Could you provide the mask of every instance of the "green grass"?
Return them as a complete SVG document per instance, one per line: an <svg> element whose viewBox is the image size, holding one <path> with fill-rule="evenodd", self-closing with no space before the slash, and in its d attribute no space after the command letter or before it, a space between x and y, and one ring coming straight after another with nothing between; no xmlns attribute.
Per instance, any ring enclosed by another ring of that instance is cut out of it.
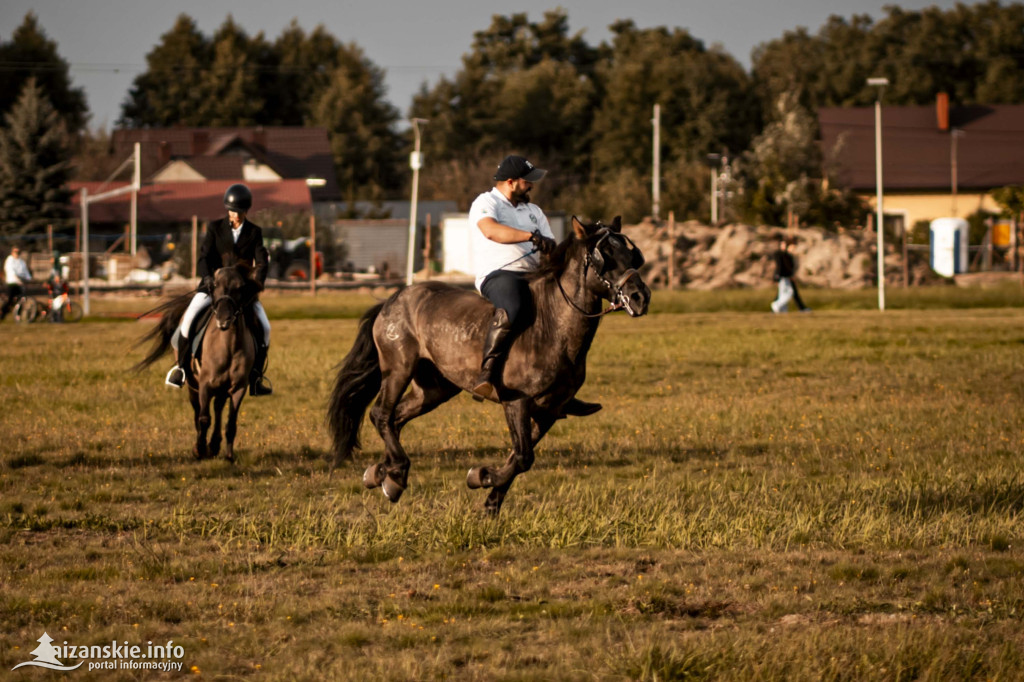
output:
<svg viewBox="0 0 1024 682"><path fill-rule="evenodd" d="M1022 452L1024 321L1017 288L990 290L888 291L889 312L873 311L874 292L806 292L813 315L761 313L773 292L655 293L652 315L636 320L610 315L597 336L582 397L606 404L597 416L560 422L541 444L534 469L517 480L498 520L482 514L483 494L464 487L468 467L503 460L509 443L500 409L462 396L405 428L402 440L413 459L409 490L396 506L360 485L362 470L383 455L381 441L368 426L362 436L367 450L329 476L323 411L334 368L353 342L357 316L376 299L369 294L272 295L265 300L275 327L270 370L277 394L243 404L236 464L190 461L191 417L184 395L162 387L163 365L138 375L126 371L143 353L131 345L150 323L1 327L0 388L5 408L0 419L0 670L28 660L42 633L79 645L173 641L185 648L184 667L205 676L280 679L735 680L1018 679L1024 662L1024 584ZM141 312L148 302L97 301L93 314ZM137 671L79 671L82 679L150 679Z"/></svg>

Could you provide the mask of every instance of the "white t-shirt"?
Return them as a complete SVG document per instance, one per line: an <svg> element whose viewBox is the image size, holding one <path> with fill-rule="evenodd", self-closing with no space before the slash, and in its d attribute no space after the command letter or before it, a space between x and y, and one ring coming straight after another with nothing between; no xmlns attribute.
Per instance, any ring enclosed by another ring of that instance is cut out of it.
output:
<svg viewBox="0 0 1024 682"><path fill-rule="evenodd" d="M489 240L479 228L478 224L481 219L489 217L504 225L530 233L539 229L542 235L554 238L547 218L537 205L530 203L521 203L515 206L496 188L488 192L480 194L471 205L469 216L475 280L477 290L487 276L498 269L529 272L537 268L539 264L539 253L531 253L535 247L528 241L510 244L505 244Z"/></svg>
<svg viewBox="0 0 1024 682"><path fill-rule="evenodd" d="M22 284L31 279L31 274L25 262L19 258L15 258L12 254L5 259L4 268L4 276L6 284Z"/></svg>

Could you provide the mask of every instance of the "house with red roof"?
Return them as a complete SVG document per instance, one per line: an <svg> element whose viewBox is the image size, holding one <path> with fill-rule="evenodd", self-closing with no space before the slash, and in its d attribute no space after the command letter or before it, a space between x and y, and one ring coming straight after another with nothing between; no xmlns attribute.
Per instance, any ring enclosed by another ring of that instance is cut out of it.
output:
<svg viewBox="0 0 1024 682"><path fill-rule="evenodd" d="M883 209L887 222L910 229L918 222L943 217L967 217L981 210L997 214L1001 210L991 197L991 190L1010 185L1024 185L1024 105L950 106L941 94L934 106L882 106ZM821 141L826 163L839 185L853 190L874 207L876 198L875 142L875 107L818 109Z"/></svg>

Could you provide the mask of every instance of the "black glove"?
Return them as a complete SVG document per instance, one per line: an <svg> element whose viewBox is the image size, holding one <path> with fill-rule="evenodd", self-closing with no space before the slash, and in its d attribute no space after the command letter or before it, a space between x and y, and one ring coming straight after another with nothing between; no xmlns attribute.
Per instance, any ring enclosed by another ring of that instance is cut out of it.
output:
<svg viewBox="0 0 1024 682"><path fill-rule="evenodd" d="M534 230L529 240L536 250L543 254L549 254L556 248L557 244L553 238L547 237L541 234L539 230Z"/></svg>
<svg viewBox="0 0 1024 682"><path fill-rule="evenodd" d="M214 287L214 280L212 276L207 275L201 278L198 290L208 294L212 294Z"/></svg>

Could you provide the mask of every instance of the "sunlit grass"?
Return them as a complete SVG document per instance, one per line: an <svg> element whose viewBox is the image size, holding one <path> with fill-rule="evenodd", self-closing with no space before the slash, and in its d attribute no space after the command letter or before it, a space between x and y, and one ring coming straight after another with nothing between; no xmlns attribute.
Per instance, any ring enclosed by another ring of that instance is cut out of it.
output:
<svg viewBox="0 0 1024 682"><path fill-rule="evenodd" d="M517 480L498 520L482 514L483 495L464 486L468 467L502 460L510 444L499 408L459 397L402 431L413 462L409 489L397 506L359 483L363 468L383 455L379 437L367 426L356 461L328 474L323 410L335 366L351 345L358 315L375 297L340 299L290 295L266 302L275 321L270 373L276 394L243 403L236 464L191 461L191 417L185 396L162 386L163 365L137 375L126 371L143 353L131 345L149 323L1 327L0 477L0 668L24 662L43 631L82 644L175 639L202 675L310 679L1014 679L1021 670L1024 558L1021 548L1024 313L1004 290L1005 306L962 309L957 289L947 303L878 313L867 306L872 292L807 292L813 315L774 316L761 311L772 292L655 295L656 314L636 320L611 316L597 336L582 397L606 405L593 417L560 422L539 447L535 468Z"/></svg>

